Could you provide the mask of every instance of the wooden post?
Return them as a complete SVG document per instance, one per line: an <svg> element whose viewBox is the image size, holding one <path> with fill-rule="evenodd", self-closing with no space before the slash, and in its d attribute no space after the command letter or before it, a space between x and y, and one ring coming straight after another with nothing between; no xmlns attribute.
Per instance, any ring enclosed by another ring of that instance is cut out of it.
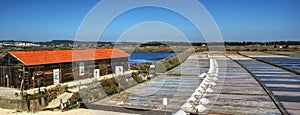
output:
<svg viewBox="0 0 300 115"><path fill-rule="evenodd" d="M25 74L25 66L23 64L23 74L22 78L23 82L21 90L23 93L23 89L25 82L24 84Z"/></svg>
<svg viewBox="0 0 300 115"><path fill-rule="evenodd" d="M164 115L166 115L166 105L164 105Z"/></svg>
<svg viewBox="0 0 300 115"><path fill-rule="evenodd" d="M35 88L35 75L33 75L32 80L32 87Z"/></svg>
<svg viewBox="0 0 300 115"><path fill-rule="evenodd" d="M9 80L8 75L5 75L5 76L7 83L7 87L9 87Z"/></svg>
<svg viewBox="0 0 300 115"><path fill-rule="evenodd" d="M41 94L40 86L41 82L41 80L40 75L38 79L37 78L38 89L38 93ZM38 98L39 105L43 104L42 103L42 102L41 98Z"/></svg>
<svg viewBox="0 0 300 115"><path fill-rule="evenodd" d="M40 75L39 78L37 78L38 92L40 93L40 86L41 82L40 84L41 80Z"/></svg>
<svg viewBox="0 0 300 115"><path fill-rule="evenodd" d="M63 83L62 74L62 68L60 63L59 65L59 71L60 79L60 83Z"/></svg>
<svg viewBox="0 0 300 115"><path fill-rule="evenodd" d="M164 111L164 115L166 115L167 102L167 98L163 98Z"/></svg>
<svg viewBox="0 0 300 115"><path fill-rule="evenodd" d="M23 66L23 74L22 78L26 77L25 76L25 66Z"/></svg>

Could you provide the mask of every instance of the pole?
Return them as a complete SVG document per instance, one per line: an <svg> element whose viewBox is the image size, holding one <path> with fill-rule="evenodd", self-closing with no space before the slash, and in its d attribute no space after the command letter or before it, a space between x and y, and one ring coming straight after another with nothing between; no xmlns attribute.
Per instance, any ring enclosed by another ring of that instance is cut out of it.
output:
<svg viewBox="0 0 300 115"><path fill-rule="evenodd" d="M167 98L163 98L164 111L164 115L166 115L166 111L167 103Z"/></svg>
<svg viewBox="0 0 300 115"><path fill-rule="evenodd" d="M166 107L168 106L164 105L164 115L166 115Z"/></svg>
<svg viewBox="0 0 300 115"><path fill-rule="evenodd" d="M62 66L63 65L59 64L59 83L63 83L62 74Z"/></svg>

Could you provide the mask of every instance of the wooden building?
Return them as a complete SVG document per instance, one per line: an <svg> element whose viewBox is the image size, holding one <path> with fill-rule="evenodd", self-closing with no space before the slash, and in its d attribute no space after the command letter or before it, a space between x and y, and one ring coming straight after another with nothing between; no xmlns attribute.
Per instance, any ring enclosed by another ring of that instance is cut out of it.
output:
<svg viewBox="0 0 300 115"><path fill-rule="evenodd" d="M19 52L10 52L6 55L0 59L0 86L4 87L8 87L21 88L21 83L23 80L23 89L27 89L41 86L45 86L72 81L75 80L95 77L113 73L115 72L115 68L123 69L119 71L124 71L128 70L128 61L129 55L126 53L118 49L98 49L94 50L68 50L46 51Z"/></svg>

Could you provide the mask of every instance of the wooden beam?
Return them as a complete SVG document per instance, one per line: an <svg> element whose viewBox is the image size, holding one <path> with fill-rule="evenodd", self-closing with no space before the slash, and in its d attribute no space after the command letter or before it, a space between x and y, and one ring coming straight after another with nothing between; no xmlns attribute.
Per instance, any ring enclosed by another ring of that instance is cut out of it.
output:
<svg viewBox="0 0 300 115"><path fill-rule="evenodd" d="M62 67L60 63L59 65L59 70L60 74L59 72L60 78L59 76L60 80L60 83L63 83L62 76L62 69L61 71Z"/></svg>
<svg viewBox="0 0 300 115"><path fill-rule="evenodd" d="M21 81L22 88L21 86L20 88L23 93L24 86L25 82L24 84L25 80L24 82L25 78L25 66L23 64L22 69L22 77L21 78L23 82L23 85Z"/></svg>

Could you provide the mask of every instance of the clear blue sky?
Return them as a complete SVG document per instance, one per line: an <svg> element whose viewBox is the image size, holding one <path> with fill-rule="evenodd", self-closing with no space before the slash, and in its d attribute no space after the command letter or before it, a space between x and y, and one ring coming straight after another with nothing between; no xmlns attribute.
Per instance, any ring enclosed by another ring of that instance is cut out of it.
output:
<svg viewBox="0 0 300 115"><path fill-rule="evenodd" d="M225 41L266 41L289 40L300 41L300 0L199 0L204 5L214 18L222 34ZM49 41L55 39L64 39L73 40L81 22L92 7L97 4L100 0L0 0L0 40L17 40L40 41ZM198 41L201 34L193 28L192 24L179 15L164 9L150 7L146 7L126 12L120 16L113 22L108 27L104 33L103 40L108 41L112 41L133 24L140 23L144 21L154 21L156 20L168 22L176 27L181 28L178 30L188 34L187 36L193 41ZM133 15L140 18L133 18L135 19L129 18Z"/></svg>

